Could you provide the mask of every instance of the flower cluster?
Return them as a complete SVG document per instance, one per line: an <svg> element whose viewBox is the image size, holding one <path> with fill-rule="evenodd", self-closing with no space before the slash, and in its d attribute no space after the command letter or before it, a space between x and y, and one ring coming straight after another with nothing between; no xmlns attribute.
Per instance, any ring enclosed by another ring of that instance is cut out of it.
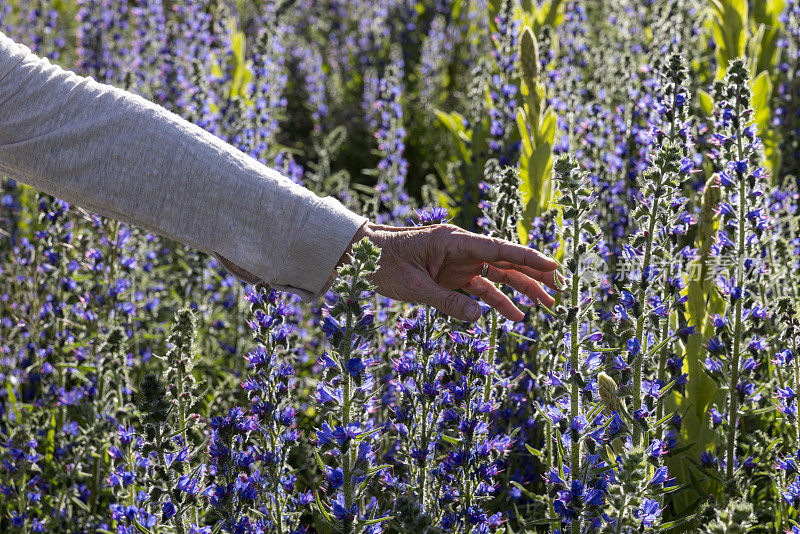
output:
<svg viewBox="0 0 800 534"><path fill-rule="evenodd" d="M12 0L0 6L0 29L52 61L156 101L295 181L384 223L409 224L415 205L439 206L416 213L421 226L448 222L545 251L562 265L547 307L498 283L498 288L525 313L521 322L505 321L487 305L476 324L461 324L424 305L398 303L374 293L369 281L379 253L369 242L355 245L332 288L317 304L238 281L215 259L169 240L96 215L2 177L0 181L0 490L0 532L238 533L369 532L596 532L798 530L797 331L800 254L797 180L798 2L731 3L552 0L529 2L359 0L242 2L137 0Z"/></svg>
<svg viewBox="0 0 800 534"><path fill-rule="evenodd" d="M726 314L716 314L711 320L715 330L707 345L709 353L705 368L714 376L722 376L729 389L725 411L722 415L726 434L725 455L720 460L729 481L741 464L737 452L737 428L748 403L758 403L763 395L751 378L762 363L767 344L762 327L769 311L756 299L759 295L759 278L768 272L768 266L763 257L764 252L759 245L772 223L764 205L767 171L759 165L762 147L753 118L747 68L743 60L735 60L729 65L726 78L716 86L715 129L713 140L718 148L713 155L720 169L716 176L724 195L719 205L720 227L712 254L732 257L730 272L716 279L716 285L728 304Z"/></svg>
<svg viewBox="0 0 800 534"><path fill-rule="evenodd" d="M366 239L352 246L349 263L339 268L339 278L332 289L338 297L335 304L326 311L321 328L332 347L320 357L319 363L323 369L324 377L317 385L316 400L319 410L327 417L315 431L315 457L325 480L323 488L327 495L325 501L317 493L317 505L320 512L343 533L360 532L363 527L374 533L381 531L381 523L389 519L373 502L364 509L360 505L368 488L375 484L383 466L377 465L373 442L382 428L364 416L374 411L376 381L369 368L377 363L371 356L370 339L373 328L374 314L362 299L362 294L372 289L365 277L376 270L380 251Z"/></svg>

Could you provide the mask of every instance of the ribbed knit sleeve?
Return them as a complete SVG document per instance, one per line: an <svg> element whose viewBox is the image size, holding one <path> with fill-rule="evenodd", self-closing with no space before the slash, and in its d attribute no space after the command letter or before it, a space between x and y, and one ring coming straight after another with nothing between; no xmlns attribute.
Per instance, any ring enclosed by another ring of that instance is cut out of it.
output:
<svg viewBox="0 0 800 534"><path fill-rule="evenodd" d="M109 217L131 223L218 257L233 274L248 282L263 281L276 288L299 294L305 300L313 299L326 288L335 265L365 219L345 208L334 198L321 198L209 133L161 107L131 93L82 77L53 65L0 33L0 172L40 190Z"/></svg>

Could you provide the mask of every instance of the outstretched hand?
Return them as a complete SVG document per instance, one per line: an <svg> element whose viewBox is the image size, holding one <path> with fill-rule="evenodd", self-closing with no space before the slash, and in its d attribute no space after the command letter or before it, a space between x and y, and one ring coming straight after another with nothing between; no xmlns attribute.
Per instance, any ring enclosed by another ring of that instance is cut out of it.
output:
<svg viewBox="0 0 800 534"><path fill-rule="evenodd" d="M398 300L428 304L446 314L465 321L477 321L481 314L480 306L471 298L454 290L459 289L477 297L512 321L521 321L524 315L511 300L492 283L506 284L534 301L551 307L554 300L539 284L558 290L562 280L555 261L528 247L466 231L456 226L443 224L419 227L393 227L366 223L354 237L353 244L366 237L382 249L378 271L369 278L379 294ZM485 277L481 276L484 263L489 264Z"/></svg>

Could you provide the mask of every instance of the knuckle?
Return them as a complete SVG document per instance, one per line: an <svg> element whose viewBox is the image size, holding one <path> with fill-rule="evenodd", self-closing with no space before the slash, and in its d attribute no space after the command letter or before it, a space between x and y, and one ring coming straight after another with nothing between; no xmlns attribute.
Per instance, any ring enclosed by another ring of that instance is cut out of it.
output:
<svg viewBox="0 0 800 534"><path fill-rule="evenodd" d="M435 235L443 236L447 236L457 234L461 229L455 225L449 224L442 224L436 226L433 231Z"/></svg>

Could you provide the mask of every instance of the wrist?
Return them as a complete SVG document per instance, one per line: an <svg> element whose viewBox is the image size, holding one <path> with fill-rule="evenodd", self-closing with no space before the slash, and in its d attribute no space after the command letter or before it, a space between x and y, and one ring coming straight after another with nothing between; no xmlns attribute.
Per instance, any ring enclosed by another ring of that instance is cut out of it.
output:
<svg viewBox="0 0 800 534"><path fill-rule="evenodd" d="M336 276L338 268L347 262L353 246L365 237L369 237L372 233L372 222L366 221L356 232L351 241L341 256L331 276L331 283Z"/></svg>
<svg viewBox="0 0 800 534"><path fill-rule="evenodd" d="M370 237L373 231L372 226L374 225L369 221L367 221L358 229L351 242L345 254L348 254L351 250L353 245L359 242L365 237Z"/></svg>

